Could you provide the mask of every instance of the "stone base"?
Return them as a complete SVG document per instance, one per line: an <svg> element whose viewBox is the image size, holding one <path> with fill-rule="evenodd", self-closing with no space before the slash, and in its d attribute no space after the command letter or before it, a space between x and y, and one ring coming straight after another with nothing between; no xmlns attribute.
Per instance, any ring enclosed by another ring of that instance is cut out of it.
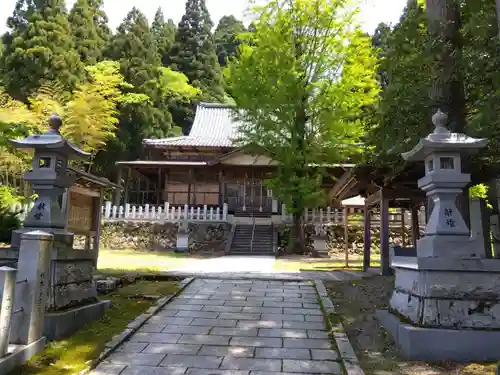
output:
<svg viewBox="0 0 500 375"><path fill-rule="evenodd" d="M500 345L500 331L474 330L459 330L417 327L401 321L400 318L387 310L376 310L376 316L381 326L388 331L407 359L411 360L434 361L479 362L486 362L500 360L500 352L498 348Z"/></svg>
<svg viewBox="0 0 500 375"><path fill-rule="evenodd" d="M101 317L107 308L111 305L111 301L105 300L93 304L80 307L61 312L46 313L44 321L44 334L48 340L55 340L67 337L86 324Z"/></svg>
<svg viewBox="0 0 500 375"><path fill-rule="evenodd" d="M7 356L0 358L0 374L7 374L16 368L21 366L37 353L45 348L46 339L43 337L38 340L28 345L9 345L9 353Z"/></svg>

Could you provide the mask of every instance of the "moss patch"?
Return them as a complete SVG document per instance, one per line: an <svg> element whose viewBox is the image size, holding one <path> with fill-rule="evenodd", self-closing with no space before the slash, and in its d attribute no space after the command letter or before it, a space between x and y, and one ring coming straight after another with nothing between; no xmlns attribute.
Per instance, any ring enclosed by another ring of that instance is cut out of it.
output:
<svg viewBox="0 0 500 375"><path fill-rule="evenodd" d="M179 289L178 283L170 281L140 281L126 286L106 296L106 298L112 300L112 305L101 319L95 321L83 327L68 339L50 342L45 350L33 358L23 367L14 371L11 375L26 375L30 374L45 375L71 375L76 374L88 367L91 361L97 358L103 350L105 345L113 336L122 332L129 322L149 308L155 301L130 298L130 296L139 294L146 295L166 295L174 293Z"/></svg>

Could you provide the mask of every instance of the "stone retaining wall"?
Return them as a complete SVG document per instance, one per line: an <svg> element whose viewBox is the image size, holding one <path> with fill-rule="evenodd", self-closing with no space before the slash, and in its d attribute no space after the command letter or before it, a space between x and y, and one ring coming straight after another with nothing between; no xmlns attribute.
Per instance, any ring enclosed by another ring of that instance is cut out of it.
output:
<svg viewBox="0 0 500 375"><path fill-rule="evenodd" d="M174 249L176 245L176 239L179 223L171 223L131 222L108 222L103 224L101 229L100 248L105 249L122 250L126 249L135 250L153 250L157 251ZM193 240L193 246L192 251L215 251L224 250L230 231L231 225L225 222L191 222L189 225L189 233Z"/></svg>

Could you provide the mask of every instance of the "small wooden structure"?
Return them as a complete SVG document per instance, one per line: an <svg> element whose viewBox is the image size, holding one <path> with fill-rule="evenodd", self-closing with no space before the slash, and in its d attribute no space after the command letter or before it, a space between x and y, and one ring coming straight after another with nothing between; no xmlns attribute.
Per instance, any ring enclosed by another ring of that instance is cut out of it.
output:
<svg viewBox="0 0 500 375"><path fill-rule="evenodd" d="M63 212L66 222L66 230L75 234L75 236L82 236L85 238L83 250L95 252L97 256L99 245L102 206L106 189L119 189L118 185L112 183L107 179L76 169L72 167L67 168L76 175L76 179L74 183L66 192L63 196L62 205Z"/></svg>

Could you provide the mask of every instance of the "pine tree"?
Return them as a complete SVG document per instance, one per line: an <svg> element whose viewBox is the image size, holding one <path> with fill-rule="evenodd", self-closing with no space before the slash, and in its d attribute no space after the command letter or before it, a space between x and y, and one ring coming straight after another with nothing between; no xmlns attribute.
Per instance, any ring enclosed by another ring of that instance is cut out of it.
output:
<svg viewBox="0 0 500 375"><path fill-rule="evenodd" d="M221 18L214 34L215 38L216 48L219 64L224 68L227 64L228 60L237 56L238 50L240 43L238 39L239 34L246 31L244 24L233 16L225 16Z"/></svg>
<svg viewBox="0 0 500 375"><path fill-rule="evenodd" d="M185 74L193 85L201 89L209 98L217 100L222 100L224 94L222 85L221 70L217 60L216 50L213 36L211 32L213 25L204 0L188 0L186 4L185 12L178 26L173 47L170 53L169 64L176 70Z"/></svg>
<svg viewBox="0 0 500 375"><path fill-rule="evenodd" d="M83 73L83 66L75 49L72 39L64 1L60 0L18 0L12 17L8 19L7 24L10 30L4 39L6 46L1 65L6 89L13 97L24 101L45 82L51 81L56 82L66 90L71 90L75 87Z"/></svg>
<svg viewBox="0 0 500 375"><path fill-rule="evenodd" d="M172 19L169 19L165 22L164 16L161 7L159 7L155 15L153 23L152 22L151 30L156 47L160 60L166 62L168 59L168 54L173 44L175 39L176 27Z"/></svg>
<svg viewBox="0 0 500 375"><path fill-rule="evenodd" d="M102 60L104 51L111 36L111 33L107 25L107 16L101 8L103 0L77 0L74 5L69 15L69 20L72 31L72 35L76 50L79 54L81 61L86 65L92 65Z"/></svg>

